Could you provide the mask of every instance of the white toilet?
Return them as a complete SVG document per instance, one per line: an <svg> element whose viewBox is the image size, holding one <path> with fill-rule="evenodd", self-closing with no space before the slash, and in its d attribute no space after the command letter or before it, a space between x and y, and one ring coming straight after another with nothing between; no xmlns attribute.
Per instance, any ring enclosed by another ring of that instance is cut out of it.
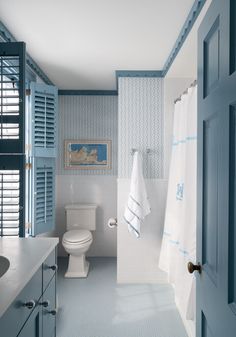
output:
<svg viewBox="0 0 236 337"><path fill-rule="evenodd" d="M85 259L85 254L91 246L93 239L91 231L94 231L96 228L96 210L97 206L93 204L72 204L65 207L66 215L66 226L67 230L64 234L62 240L62 244L65 250L69 255L69 259L67 272L65 274L65 278L83 278L87 277L89 269L89 262Z"/></svg>

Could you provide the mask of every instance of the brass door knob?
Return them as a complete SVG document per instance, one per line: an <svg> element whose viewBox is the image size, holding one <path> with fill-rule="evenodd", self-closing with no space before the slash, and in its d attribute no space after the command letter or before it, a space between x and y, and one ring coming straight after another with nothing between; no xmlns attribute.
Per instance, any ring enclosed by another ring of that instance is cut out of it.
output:
<svg viewBox="0 0 236 337"><path fill-rule="evenodd" d="M196 264L196 265L191 262L188 262L187 268L188 268L189 273L191 273L191 275L194 271L198 271L199 273L200 274L202 270L202 268L200 264Z"/></svg>

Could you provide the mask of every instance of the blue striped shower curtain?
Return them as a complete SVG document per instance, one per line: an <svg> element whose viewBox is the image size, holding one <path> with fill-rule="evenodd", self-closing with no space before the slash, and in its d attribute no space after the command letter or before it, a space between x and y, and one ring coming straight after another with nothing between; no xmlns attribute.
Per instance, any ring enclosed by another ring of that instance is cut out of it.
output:
<svg viewBox="0 0 236 337"><path fill-rule="evenodd" d="M159 267L168 273L169 282L173 284L175 291L175 297L177 306L186 319L194 320L195 314L195 281L194 276L188 273L187 268L188 261L196 262L196 179L197 157L197 86L188 89L188 92L182 96L181 100L175 104L172 152L170 167L164 230L160 258L159 263Z"/></svg>

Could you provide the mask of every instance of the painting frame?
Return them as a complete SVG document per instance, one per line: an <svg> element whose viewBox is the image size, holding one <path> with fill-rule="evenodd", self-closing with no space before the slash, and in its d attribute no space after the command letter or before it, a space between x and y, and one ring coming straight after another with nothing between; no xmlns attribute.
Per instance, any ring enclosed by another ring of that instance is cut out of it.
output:
<svg viewBox="0 0 236 337"><path fill-rule="evenodd" d="M111 169L111 140L101 140L97 139L91 140L84 139L74 140L68 139L64 141L64 168L70 170L107 170Z"/></svg>

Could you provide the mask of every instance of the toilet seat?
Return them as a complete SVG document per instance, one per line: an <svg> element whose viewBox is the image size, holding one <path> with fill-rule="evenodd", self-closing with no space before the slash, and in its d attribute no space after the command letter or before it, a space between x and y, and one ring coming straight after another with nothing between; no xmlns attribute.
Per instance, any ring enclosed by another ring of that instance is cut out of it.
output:
<svg viewBox="0 0 236 337"><path fill-rule="evenodd" d="M77 230L72 230L65 232L63 236L63 240L65 243L72 244L83 244L92 240L92 235L90 231L88 230L81 229Z"/></svg>

